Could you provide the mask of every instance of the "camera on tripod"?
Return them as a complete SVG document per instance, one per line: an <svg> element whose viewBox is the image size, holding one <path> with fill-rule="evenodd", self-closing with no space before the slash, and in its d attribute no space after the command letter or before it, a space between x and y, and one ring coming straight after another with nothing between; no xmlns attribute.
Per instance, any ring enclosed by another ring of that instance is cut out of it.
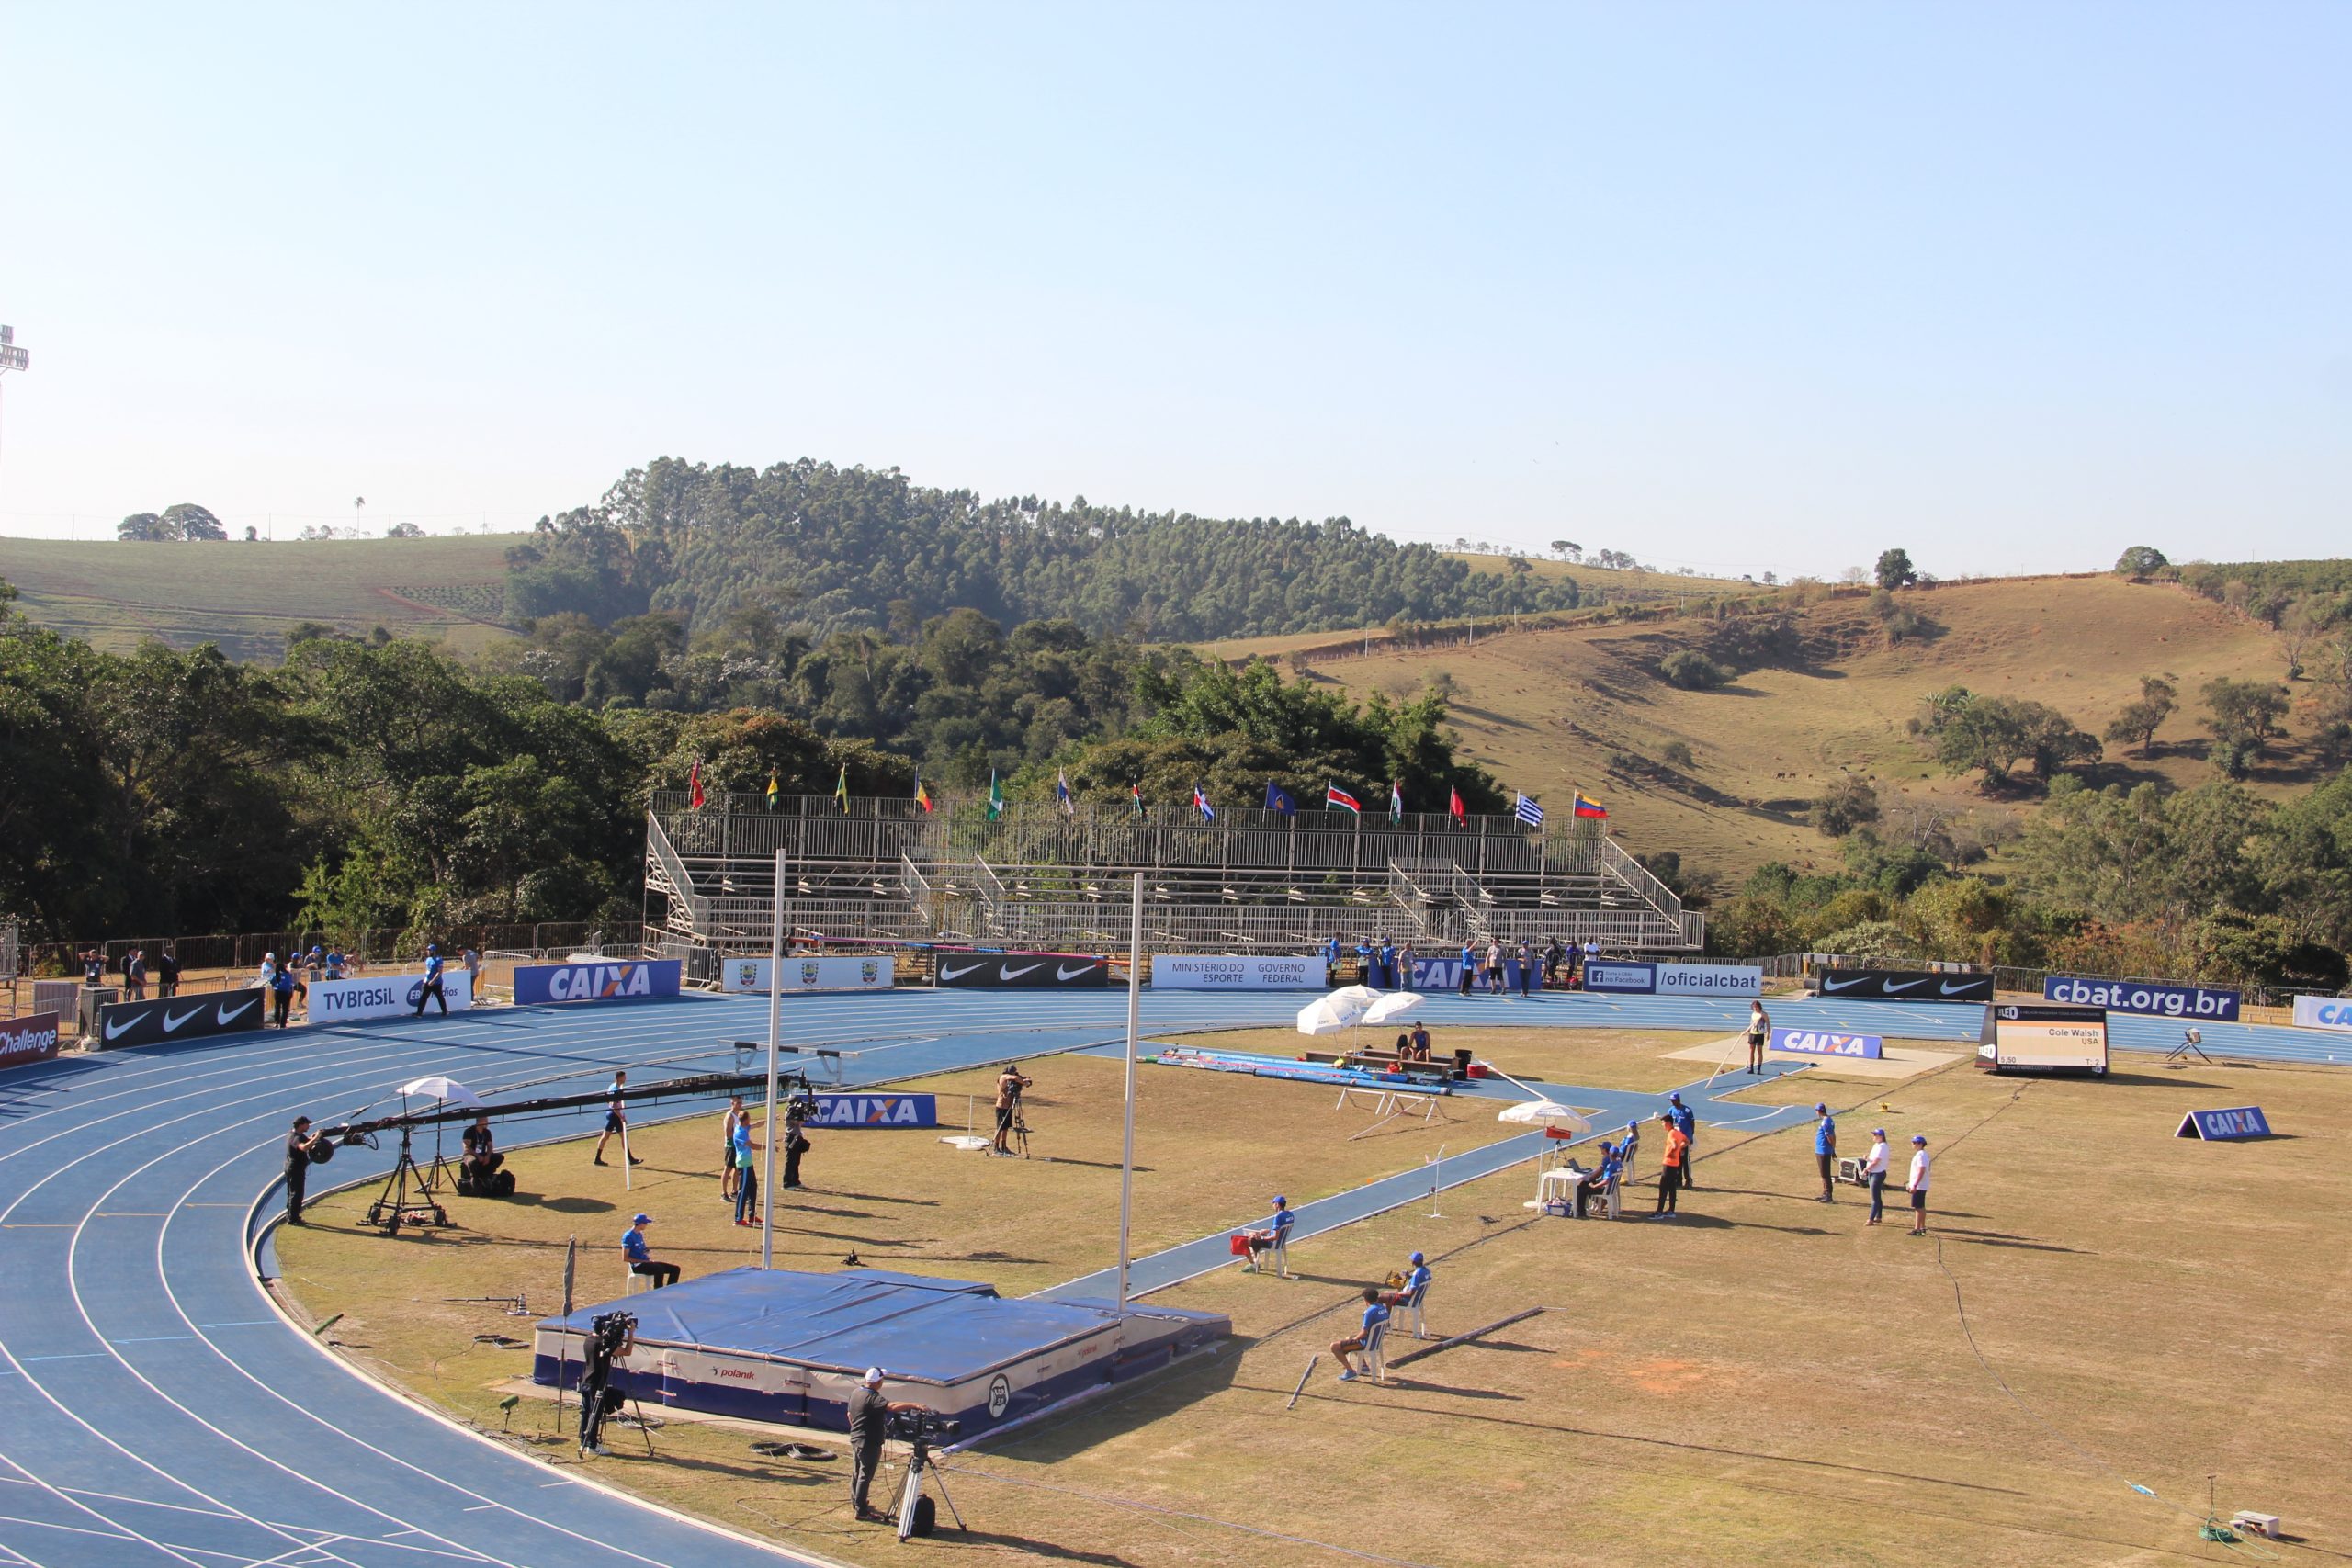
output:
<svg viewBox="0 0 2352 1568"><path fill-rule="evenodd" d="M886 1435L891 1439L926 1447L940 1439L952 1439L960 1434L960 1421L927 1409L894 1410L888 1412L886 1418Z"/></svg>
<svg viewBox="0 0 2352 1568"><path fill-rule="evenodd" d="M638 1325L637 1314L622 1311L612 1311L596 1314L591 1319L588 1337L589 1354L609 1362L629 1342Z"/></svg>

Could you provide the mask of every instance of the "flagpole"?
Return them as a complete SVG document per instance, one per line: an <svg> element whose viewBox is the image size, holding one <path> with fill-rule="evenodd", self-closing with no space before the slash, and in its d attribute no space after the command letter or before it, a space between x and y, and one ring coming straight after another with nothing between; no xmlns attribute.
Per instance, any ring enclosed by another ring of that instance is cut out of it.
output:
<svg viewBox="0 0 2352 1568"><path fill-rule="evenodd" d="M775 1202L776 1139L782 967L785 958L784 897L786 853L780 847L775 854L772 936L766 1088L767 1122L762 1183L762 1269L772 1269Z"/></svg>
<svg viewBox="0 0 2352 1568"><path fill-rule="evenodd" d="M1122 1319L1126 1312L1130 1287L1132 1188L1135 1145L1136 1081L1141 973L1143 873L1137 872L1133 877L1130 971L1125 1059L1125 1116L1122 1161L1117 1302Z"/></svg>

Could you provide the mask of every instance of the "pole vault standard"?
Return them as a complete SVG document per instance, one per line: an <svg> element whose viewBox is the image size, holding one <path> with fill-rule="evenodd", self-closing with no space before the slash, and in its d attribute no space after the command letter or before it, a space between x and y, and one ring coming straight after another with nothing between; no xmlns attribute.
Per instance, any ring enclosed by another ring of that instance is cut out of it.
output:
<svg viewBox="0 0 2352 1568"><path fill-rule="evenodd" d="M1128 1304L1130 1278L1132 1189L1135 1146L1136 1091L1140 998L1143 875L1137 872L1133 878L1130 970L1125 1056L1124 1122L1117 1298L1119 1311L1123 1318Z"/></svg>
<svg viewBox="0 0 2352 1568"><path fill-rule="evenodd" d="M762 1228L761 1268L773 1269L778 1118L776 1113L778 1094L782 967L785 958L784 897L786 853L780 847L775 855L772 925L768 1047L765 1081L767 1117L761 1193Z"/></svg>

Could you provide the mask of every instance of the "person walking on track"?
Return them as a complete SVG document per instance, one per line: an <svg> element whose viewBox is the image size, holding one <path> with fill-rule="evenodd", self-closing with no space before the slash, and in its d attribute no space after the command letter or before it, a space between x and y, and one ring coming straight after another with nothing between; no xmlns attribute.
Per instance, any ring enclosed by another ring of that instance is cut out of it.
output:
<svg viewBox="0 0 2352 1568"><path fill-rule="evenodd" d="M605 1165L604 1153L608 1140L616 1134L621 1137L624 1153L628 1151L626 1126L626 1102L622 1096L627 1083L626 1070L616 1070L608 1090L607 1116L594 1151L593 1163L599 1166ZM628 1163L632 1166L644 1164L642 1158L628 1154Z"/></svg>

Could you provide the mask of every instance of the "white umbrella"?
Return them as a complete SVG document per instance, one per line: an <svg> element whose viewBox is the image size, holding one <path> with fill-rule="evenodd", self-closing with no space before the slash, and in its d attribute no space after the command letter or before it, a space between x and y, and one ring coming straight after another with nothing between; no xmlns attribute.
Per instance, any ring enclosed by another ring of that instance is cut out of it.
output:
<svg viewBox="0 0 2352 1568"><path fill-rule="evenodd" d="M1548 1099L1515 1103L1503 1109L1498 1118L1502 1122L1554 1128L1582 1135L1591 1132L1589 1121L1568 1107Z"/></svg>
<svg viewBox="0 0 2352 1568"><path fill-rule="evenodd" d="M1337 1003L1333 998L1326 997L1316 1000L1301 1010L1297 1016L1297 1029L1300 1033L1311 1036L1340 1033L1354 1028L1361 1017L1360 1011Z"/></svg>
<svg viewBox="0 0 2352 1568"><path fill-rule="evenodd" d="M464 1085L445 1076L430 1076L418 1078L399 1086L397 1092L404 1096L427 1097L451 1105L472 1106L482 1103L477 1095Z"/></svg>
<svg viewBox="0 0 2352 1568"><path fill-rule="evenodd" d="M1408 991L1398 991L1381 995L1363 1010L1360 1020L1363 1024L1378 1025L1386 1023L1423 1007L1426 999L1421 996Z"/></svg>

